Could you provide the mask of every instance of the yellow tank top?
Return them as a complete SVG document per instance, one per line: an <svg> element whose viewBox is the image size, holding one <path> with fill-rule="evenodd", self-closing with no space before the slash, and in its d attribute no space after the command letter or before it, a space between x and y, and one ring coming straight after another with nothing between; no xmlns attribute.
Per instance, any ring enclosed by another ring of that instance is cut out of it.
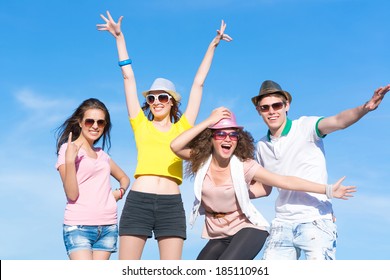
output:
<svg viewBox="0 0 390 280"><path fill-rule="evenodd" d="M155 128L152 122L147 119L142 109L135 118L129 120L134 132L135 141L138 153L137 158L137 165L134 177L136 178L142 175L147 175L166 176L174 179L179 185L182 183L183 173L183 168L182 159L175 155L170 148L171 141L184 131L192 127L191 126L185 116L184 114L177 123L172 124L170 130L166 132L162 132Z"/></svg>

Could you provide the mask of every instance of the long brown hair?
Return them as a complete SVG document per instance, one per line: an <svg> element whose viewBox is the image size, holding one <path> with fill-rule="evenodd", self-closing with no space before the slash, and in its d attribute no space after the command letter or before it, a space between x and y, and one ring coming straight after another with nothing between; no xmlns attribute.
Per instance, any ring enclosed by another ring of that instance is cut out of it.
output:
<svg viewBox="0 0 390 280"><path fill-rule="evenodd" d="M186 176L193 177L201 167L207 160L213 151L212 137L213 129L207 128L194 138L188 145L191 150L190 159L186 161L186 167L185 172ZM237 146L233 154L238 157L242 161L249 159L254 159L254 155L255 147L254 140L252 136L249 132L239 128L235 130L239 133L239 138L237 144Z"/></svg>
<svg viewBox="0 0 390 280"><path fill-rule="evenodd" d="M94 97L89 99L85 100L77 107L72 115L68 117L62 125L56 129L56 137L57 141L56 150L57 156L60 149L61 145L67 142L68 140L69 133L72 132L72 141L76 140L80 136L81 130L79 123L83 120L85 112L90 109L99 109L103 111L105 115L105 119L106 123L103 133L98 139L94 141L94 144L98 142L102 138L103 140L102 149L107 148L108 151L111 148L110 133L112 125L110 120L110 116L109 112L104 103Z"/></svg>

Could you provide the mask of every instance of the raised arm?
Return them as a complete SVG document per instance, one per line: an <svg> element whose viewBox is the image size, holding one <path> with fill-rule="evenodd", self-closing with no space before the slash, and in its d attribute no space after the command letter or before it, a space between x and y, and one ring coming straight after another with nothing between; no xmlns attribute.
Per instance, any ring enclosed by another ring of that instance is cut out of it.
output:
<svg viewBox="0 0 390 280"><path fill-rule="evenodd" d="M385 95L390 89L390 83L389 85L376 89L371 99L364 104L355 108L350 109L343 111L336 115L324 118L319 122L318 127L319 130L322 135L326 135L338 130L347 128L361 119L365 115L369 112L375 110L379 105L382 101Z"/></svg>
<svg viewBox="0 0 390 280"><path fill-rule="evenodd" d="M64 189L66 196L69 201L76 201L79 195L79 190L77 178L76 173L76 169L75 160L77 156L78 152L82 145L79 146L71 141L72 137L72 132L70 132L68 138L68 145L65 154L65 164L61 165L58 169L62 180Z"/></svg>
<svg viewBox="0 0 390 280"><path fill-rule="evenodd" d="M198 135L204 130L208 128L209 126L213 125L223 118L230 118L230 112L227 108L223 107L218 108L214 109L208 118L191 128L185 131L178 136L172 141L170 146L172 151L179 157L185 160L189 160L191 149L187 145Z"/></svg>
<svg viewBox="0 0 390 280"><path fill-rule="evenodd" d="M122 72L124 80L124 85L128 115L132 118L136 117L141 109L137 94L136 83L134 73L129 58L128 54L124 35L121 31L121 25L123 18L123 16L120 17L116 23L107 10L107 17L101 14L101 18L106 22L103 24L97 24L97 29L100 31L107 31L113 35L116 40L119 61L128 61L126 65L122 66L121 67Z"/></svg>
<svg viewBox="0 0 390 280"><path fill-rule="evenodd" d="M201 102L203 90L204 83L210 69L216 48L222 39L223 40L229 42L233 39L230 36L224 33L226 28L226 24L222 19L220 30L217 30L217 34L214 39L210 43L203 59L199 67L194 79L190 93L188 104L186 109L184 113L186 116L190 124L194 124L196 120L199 110Z"/></svg>
<svg viewBox="0 0 390 280"><path fill-rule="evenodd" d="M255 175L253 179L267 186L273 186L288 190L310 192L314 193L327 194L328 198L332 198L332 197L346 200L350 197L353 197L352 193L357 191L355 186L343 186L342 183L345 177L338 180L335 184L331 185L327 185L315 183L298 177L292 176L284 176L273 173L260 166Z"/></svg>

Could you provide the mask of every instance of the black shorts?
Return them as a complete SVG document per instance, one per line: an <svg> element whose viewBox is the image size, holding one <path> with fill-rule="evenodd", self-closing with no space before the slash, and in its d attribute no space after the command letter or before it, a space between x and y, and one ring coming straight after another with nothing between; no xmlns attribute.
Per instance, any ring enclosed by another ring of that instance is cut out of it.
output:
<svg viewBox="0 0 390 280"><path fill-rule="evenodd" d="M119 235L137 235L151 237L153 232L156 240L161 237L178 237L186 239L186 219L182 199L180 194L170 195L161 195L134 191L130 191L127 197L121 216L119 226Z"/></svg>

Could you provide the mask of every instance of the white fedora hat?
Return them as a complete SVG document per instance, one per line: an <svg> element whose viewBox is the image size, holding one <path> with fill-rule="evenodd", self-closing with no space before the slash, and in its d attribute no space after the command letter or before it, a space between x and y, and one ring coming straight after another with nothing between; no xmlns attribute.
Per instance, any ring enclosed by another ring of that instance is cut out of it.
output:
<svg viewBox="0 0 390 280"><path fill-rule="evenodd" d="M151 87L148 91L145 91L142 93L145 98L150 92L151 91L162 90L168 93L178 102L180 102L181 98L181 96L177 91L176 93L175 85L169 80L162 78L159 78L155 79Z"/></svg>

